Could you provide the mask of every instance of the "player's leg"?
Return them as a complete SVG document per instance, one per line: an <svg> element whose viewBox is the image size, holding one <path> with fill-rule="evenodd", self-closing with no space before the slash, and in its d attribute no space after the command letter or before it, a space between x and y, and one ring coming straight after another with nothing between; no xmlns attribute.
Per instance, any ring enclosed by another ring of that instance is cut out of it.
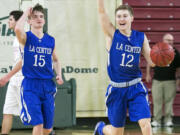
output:
<svg viewBox="0 0 180 135"><path fill-rule="evenodd" d="M129 107L129 116L131 121L135 121L139 123L141 130L143 135L152 135L152 131L150 121L151 116L150 113L150 109L148 101L148 92L146 88L142 82L141 82L137 84L132 86L129 88L131 92L131 93L128 94L131 95L131 98L130 98L128 103Z"/></svg>
<svg viewBox="0 0 180 135"><path fill-rule="evenodd" d="M52 128L48 129L43 129L43 133L45 134L42 135L50 135L52 131Z"/></svg>
<svg viewBox="0 0 180 135"><path fill-rule="evenodd" d="M1 134L8 134L10 131L12 126L13 118L12 114L3 114L3 118L2 125Z"/></svg>
<svg viewBox="0 0 180 135"><path fill-rule="evenodd" d="M39 99L37 95L34 93L30 91L24 91L23 93L22 102L23 106L22 107L22 111L20 116L21 120L22 121L24 125L32 125L33 127L32 135L43 135L43 118L41 110L41 104Z"/></svg>
<svg viewBox="0 0 180 135"><path fill-rule="evenodd" d="M22 103L23 101L22 111L20 116L21 120L22 121L24 125L32 125L33 127L32 135L43 135L43 118L41 108L41 104L39 100L37 95L33 93L32 93L29 91L25 92L23 92L23 99Z"/></svg>
<svg viewBox="0 0 180 135"><path fill-rule="evenodd" d="M18 93L17 93L17 89L16 86L13 85L11 81L8 86L7 92L6 95L5 102L3 110L3 114L2 127L1 133L4 134L8 134L10 131L12 127L13 117L13 115L19 115L20 113L20 107L18 103L16 98L17 94L18 94L21 95ZM19 98L18 100L20 100Z"/></svg>
<svg viewBox="0 0 180 135"><path fill-rule="evenodd" d="M48 134L51 135L56 135L56 134L55 130L51 129L53 130Z"/></svg>
<svg viewBox="0 0 180 135"><path fill-rule="evenodd" d="M143 135L152 135L152 133L151 122L150 124L151 120L150 118L146 118L144 119L140 119L138 122L139 124Z"/></svg>
<svg viewBox="0 0 180 135"><path fill-rule="evenodd" d="M45 98L42 105L42 110L44 125L43 124L44 131L44 135L51 135L52 133L53 127L54 117L55 105L55 101L56 87L53 81L51 80L47 81L46 81L44 86L46 86L44 92L45 90Z"/></svg>
<svg viewBox="0 0 180 135"><path fill-rule="evenodd" d="M26 83L31 84L30 86L35 86L37 85L33 85L33 83L29 80L24 80L26 81L23 81L21 89L21 96L22 108L20 118L24 125L32 125L33 127L32 135L43 135L43 118L41 104L41 100L39 96L41 95L42 91L37 91L34 87L34 90L30 90L26 89Z"/></svg>
<svg viewBox="0 0 180 135"><path fill-rule="evenodd" d="M126 90L122 88L117 88L113 87L110 85L107 90L106 97L106 102L108 117L111 124L112 125L105 125L105 123L103 122L98 122L95 129L94 134L95 135L123 135L124 131L124 128L126 116L126 108L127 104L126 103L125 96Z"/></svg>
<svg viewBox="0 0 180 135"><path fill-rule="evenodd" d="M116 128L111 125L106 125L103 129L103 131L104 135L123 135L124 133L124 127L120 128Z"/></svg>
<svg viewBox="0 0 180 135"><path fill-rule="evenodd" d="M43 132L43 124L40 124L35 126L34 125L32 135L44 135Z"/></svg>

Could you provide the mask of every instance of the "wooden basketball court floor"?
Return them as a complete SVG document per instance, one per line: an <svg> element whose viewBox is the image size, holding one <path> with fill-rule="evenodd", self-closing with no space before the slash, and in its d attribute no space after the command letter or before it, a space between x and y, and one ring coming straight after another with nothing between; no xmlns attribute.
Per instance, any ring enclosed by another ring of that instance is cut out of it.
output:
<svg viewBox="0 0 180 135"><path fill-rule="evenodd" d="M69 128L65 129L58 129L54 130L56 131L56 135L93 135L93 129L82 129ZM165 127L167 128L163 127L162 129L162 127L158 128L153 128L153 135L180 135L180 126L176 126L174 127ZM135 126L134 128L130 127L131 128L126 128L125 130L125 134L123 135L141 135L140 129L139 128ZM29 130L13 130L11 133L11 135L31 135L31 130L27 129Z"/></svg>

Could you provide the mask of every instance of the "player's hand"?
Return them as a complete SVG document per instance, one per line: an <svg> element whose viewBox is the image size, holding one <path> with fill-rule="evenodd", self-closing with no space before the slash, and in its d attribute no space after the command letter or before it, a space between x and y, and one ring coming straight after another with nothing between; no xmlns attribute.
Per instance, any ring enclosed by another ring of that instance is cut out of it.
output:
<svg viewBox="0 0 180 135"><path fill-rule="evenodd" d="M62 85L64 82L61 76L59 75L57 75L56 78L57 83L60 85Z"/></svg>
<svg viewBox="0 0 180 135"><path fill-rule="evenodd" d="M29 18L32 14L32 7L30 7L25 11L27 14Z"/></svg>
<svg viewBox="0 0 180 135"><path fill-rule="evenodd" d="M156 66L152 61L151 67L155 67Z"/></svg>
<svg viewBox="0 0 180 135"><path fill-rule="evenodd" d="M6 84L9 80L10 79L6 76L5 76L1 78L0 81L0 87L2 87L6 85Z"/></svg>
<svg viewBox="0 0 180 135"><path fill-rule="evenodd" d="M146 82L149 82L147 83L151 82L151 76L152 75L148 74L146 76Z"/></svg>

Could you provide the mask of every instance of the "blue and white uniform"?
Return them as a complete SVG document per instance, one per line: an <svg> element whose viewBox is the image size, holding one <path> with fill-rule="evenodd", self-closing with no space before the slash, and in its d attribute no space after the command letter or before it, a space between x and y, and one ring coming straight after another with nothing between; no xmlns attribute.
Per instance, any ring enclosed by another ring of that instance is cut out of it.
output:
<svg viewBox="0 0 180 135"><path fill-rule="evenodd" d="M52 128L54 115L54 97L56 92L56 88L55 84L52 79L54 77L52 61L52 54L55 46L55 42L54 38L45 33L44 32L44 36L40 39L34 35L31 31L30 31L26 33L27 37L26 43L24 49L23 67L22 70L24 77L21 88L21 100L22 104L21 119L25 125L32 125L34 126L39 124L43 124L44 128L48 129Z"/></svg>
<svg viewBox="0 0 180 135"><path fill-rule="evenodd" d="M109 87L108 85L106 96L107 100L106 101L108 117L110 121L111 124L115 127L124 127L126 118L127 109L128 107L129 116L131 121L137 121L143 118L150 118L150 113L149 106L146 96L147 98L147 90L143 83L142 84L141 79L142 75L139 67L140 57L143 45L144 39L144 33L138 31L132 30L131 35L130 37L124 36L126 35L121 34L119 30L116 30L113 38L111 47L109 53L108 65L107 68L109 77L111 81Z"/></svg>

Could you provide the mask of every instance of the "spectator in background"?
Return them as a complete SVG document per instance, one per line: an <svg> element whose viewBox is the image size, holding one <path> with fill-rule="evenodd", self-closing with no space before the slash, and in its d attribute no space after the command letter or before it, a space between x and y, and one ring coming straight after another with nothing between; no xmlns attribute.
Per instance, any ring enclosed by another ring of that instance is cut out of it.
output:
<svg viewBox="0 0 180 135"><path fill-rule="evenodd" d="M164 126L169 126L167 127L173 126L172 118L173 112L173 103L176 93L176 86L179 86L180 82L180 55L178 51L174 46L173 44L174 42L174 38L172 34L171 34L168 33L163 36L163 42L167 43L172 46L173 46L175 53L175 57L171 64L169 66L165 67L160 67L156 66L153 68L154 72L154 74L152 82L152 88L153 108L153 113L154 117L152 122L152 126L156 127L161 126L162 114L163 113L162 109L163 103L164 105L164 122L163 120ZM147 64L146 75L146 81L149 82L151 81L150 68L149 64L148 66Z"/></svg>

